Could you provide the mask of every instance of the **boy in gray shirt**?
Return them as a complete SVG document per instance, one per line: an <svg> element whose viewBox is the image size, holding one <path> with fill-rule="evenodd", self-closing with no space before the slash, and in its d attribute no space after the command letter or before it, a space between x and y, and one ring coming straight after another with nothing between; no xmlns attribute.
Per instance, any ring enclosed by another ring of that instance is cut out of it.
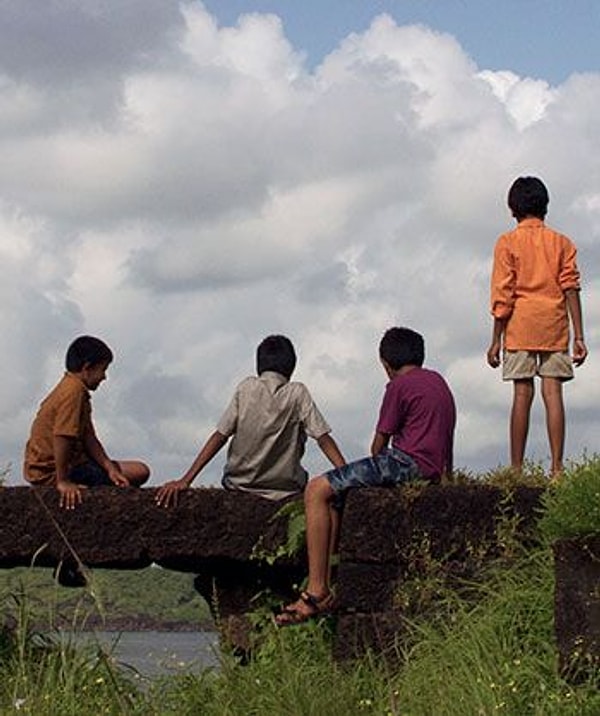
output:
<svg viewBox="0 0 600 716"><path fill-rule="evenodd" d="M156 502L164 508L176 503L178 492L188 488L199 473L231 438L222 484L227 489L247 491L276 501L303 491L308 475L301 463L307 436L315 439L324 454L336 468L346 463L331 433L331 429L316 406L306 386L298 382L289 382L297 362L292 342L286 336L274 335L264 339L257 348L257 377L248 377L239 384L230 403L213 432L186 473L179 479L167 483L158 490Z"/></svg>

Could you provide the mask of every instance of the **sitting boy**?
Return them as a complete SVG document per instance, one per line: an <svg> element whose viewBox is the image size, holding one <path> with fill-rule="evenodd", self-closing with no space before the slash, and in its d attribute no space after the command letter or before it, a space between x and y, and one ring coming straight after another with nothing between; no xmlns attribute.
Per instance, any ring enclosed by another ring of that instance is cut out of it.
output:
<svg viewBox="0 0 600 716"><path fill-rule="evenodd" d="M281 626L297 624L329 611L333 604L333 594L330 587L330 570L331 556L336 547L339 521L338 509L348 488L395 486L413 480L423 480L437 484L443 475L451 473L453 465L453 439L456 417L454 398L446 382L437 372L422 368L424 357L424 342L421 335L407 328L393 327L384 334L379 347L380 360L390 380L386 387L371 448L371 456L348 464L311 479L305 491L306 534L308 555L308 584L297 601L285 607L275 620Z"/></svg>
<svg viewBox="0 0 600 716"><path fill-rule="evenodd" d="M308 390L301 382L289 382L297 361L292 342L285 336L273 335L264 339L257 348L256 360L258 377L248 377L239 384L228 407L191 466L181 478L167 483L158 490L156 502L165 507L176 503L178 493L190 486L195 478L232 436L222 482L226 489L245 491L276 500L300 493L304 488L308 476L301 463L307 435L315 439L326 457L337 467L344 465L345 461L335 441L330 434L331 430L312 399Z"/></svg>
<svg viewBox="0 0 600 716"><path fill-rule="evenodd" d="M96 435L91 416L91 400L90 391L94 391L106 377L106 371L113 358L110 348L100 339L89 336L80 336L69 346L66 356L66 374L43 401L33 422L29 439L25 447L24 478L34 485L55 485L60 495L60 506L72 510L82 499L82 488L101 485L140 486L148 479L150 472L147 465L138 461L114 461L109 458Z"/></svg>

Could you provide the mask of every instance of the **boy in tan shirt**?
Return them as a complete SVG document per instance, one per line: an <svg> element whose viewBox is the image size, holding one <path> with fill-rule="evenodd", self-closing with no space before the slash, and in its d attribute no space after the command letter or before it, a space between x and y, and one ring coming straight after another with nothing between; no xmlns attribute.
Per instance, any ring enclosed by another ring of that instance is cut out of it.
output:
<svg viewBox="0 0 600 716"><path fill-rule="evenodd" d="M534 395L534 377L539 375L546 415L551 457L551 475L557 476L563 469L565 422L562 383L573 378L573 365L580 366L586 357L580 296L580 277L576 261L576 248L570 240L544 224L549 198L545 185L537 177L520 177L510 187L507 203L518 224L514 230L501 236L496 243L491 284L491 311L494 318L492 341L487 353L487 362L494 368L499 367L501 350L503 358L503 380L513 380L514 390L510 424L510 451L512 468L522 470L529 425L530 411ZM572 356L569 355L569 321L573 330Z"/></svg>

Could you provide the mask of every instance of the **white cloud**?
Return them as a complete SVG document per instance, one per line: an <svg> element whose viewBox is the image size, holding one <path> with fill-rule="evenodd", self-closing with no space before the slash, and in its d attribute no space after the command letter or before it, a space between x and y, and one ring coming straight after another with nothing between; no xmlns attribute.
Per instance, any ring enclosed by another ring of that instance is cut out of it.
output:
<svg viewBox="0 0 600 716"><path fill-rule="evenodd" d="M522 78L509 71L498 72L484 71L479 74L490 86L493 92L506 108L519 130L525 129L544 117L546 109L556 96L556 91L550 88L547 82L528 78Z"/></svg>
<svg viewBox="0 0 600 716"><path fill-rule="evenodd" d="M300 353L297 377L308 384L348 455L357 458L367 449L385 378L377 360L377 342L390 324L409 324L426 334L428 363L448 375L460 407L456 464L479 470L505 461L510 388L483 361L489 337L488 284L493 242L512 222L504 203L508 186L519 173L538 173L548 182L552 198L550 221L577 240L585 281L584 306L592 358L568 389L570 454L593 448L597 376L599 283L594 271L598 258L600 175L597 168L600 75L574 76L560 86L476 67L453 38L419 26L399 27L387 16L378 17L364 33L350 35L311 73L285 36L281 22L273 15L248 14L234 27L219 27L200 3L124 2L108 17L96 5L63 1L44 5L43 18L33 12L33 2L3 3L0 41L0 249L5 275L1 284L4 381L0 381L0 459L17 464L36 404L61 373L63 353L73 336L85 332L104 336L117 354L107 382L94 397L96 420L110 454L145 457L154 467L156 483L183 470L224 408L237 381L254 370L254 346L269 332L289 333ZM531 437L532 453L543 459L547 454L542 418L537 407ZM126 34L122 24L148 8L141 32ZM43 21L48 29L39 48L33 41ZM311 468L324 467L318 454L310 457ZM217 467L208 469L208 478L217 481Z"/></svg>

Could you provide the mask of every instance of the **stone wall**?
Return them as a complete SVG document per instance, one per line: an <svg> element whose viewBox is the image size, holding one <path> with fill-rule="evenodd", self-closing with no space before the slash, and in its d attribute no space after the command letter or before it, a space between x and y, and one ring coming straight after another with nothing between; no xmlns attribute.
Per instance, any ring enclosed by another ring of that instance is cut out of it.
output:
<svg viewBox="0 0 600 716"><path fill-rule="evenodd" d="M305 575L305 554L268 564L252 558L259 539L264 550L273 552L286 538L287 518L275 517L280 505L255 496L216 489L191 489L180 495L178 507L166 510L155 505L155 488L133 489L97 488L86 492L83 503L71 512L59 509L57 493L51 488L0 487L0 568L28 565L51 566L77 558L91 568L139 569L155 563L169 569L196 573L196 587L213 608L226 637L243 648L249 647L246 615L253 607L251 600L258 592L269 591L275 600L288 601ZM520 488L511 493L481 485L356 490L349 493L342 521L337 579L338 611L335 651L338 658L355 654L370 646L382 651L401 638L403 619L424 606L403 590L407 577L436 571L446 583L469 574L482 560L496 555L506 537L526 542L539 505L540 489Z"/></svg>
<svg viewBox="0 0 600 716"><path fill-rule="evenodd" d="M556 580L555 585L555 630L559 655L559 666L561 673L572 681L587 679L590 674L597 673L600 666L600 535L583 538L559 540L554 546Z"/></svg>

